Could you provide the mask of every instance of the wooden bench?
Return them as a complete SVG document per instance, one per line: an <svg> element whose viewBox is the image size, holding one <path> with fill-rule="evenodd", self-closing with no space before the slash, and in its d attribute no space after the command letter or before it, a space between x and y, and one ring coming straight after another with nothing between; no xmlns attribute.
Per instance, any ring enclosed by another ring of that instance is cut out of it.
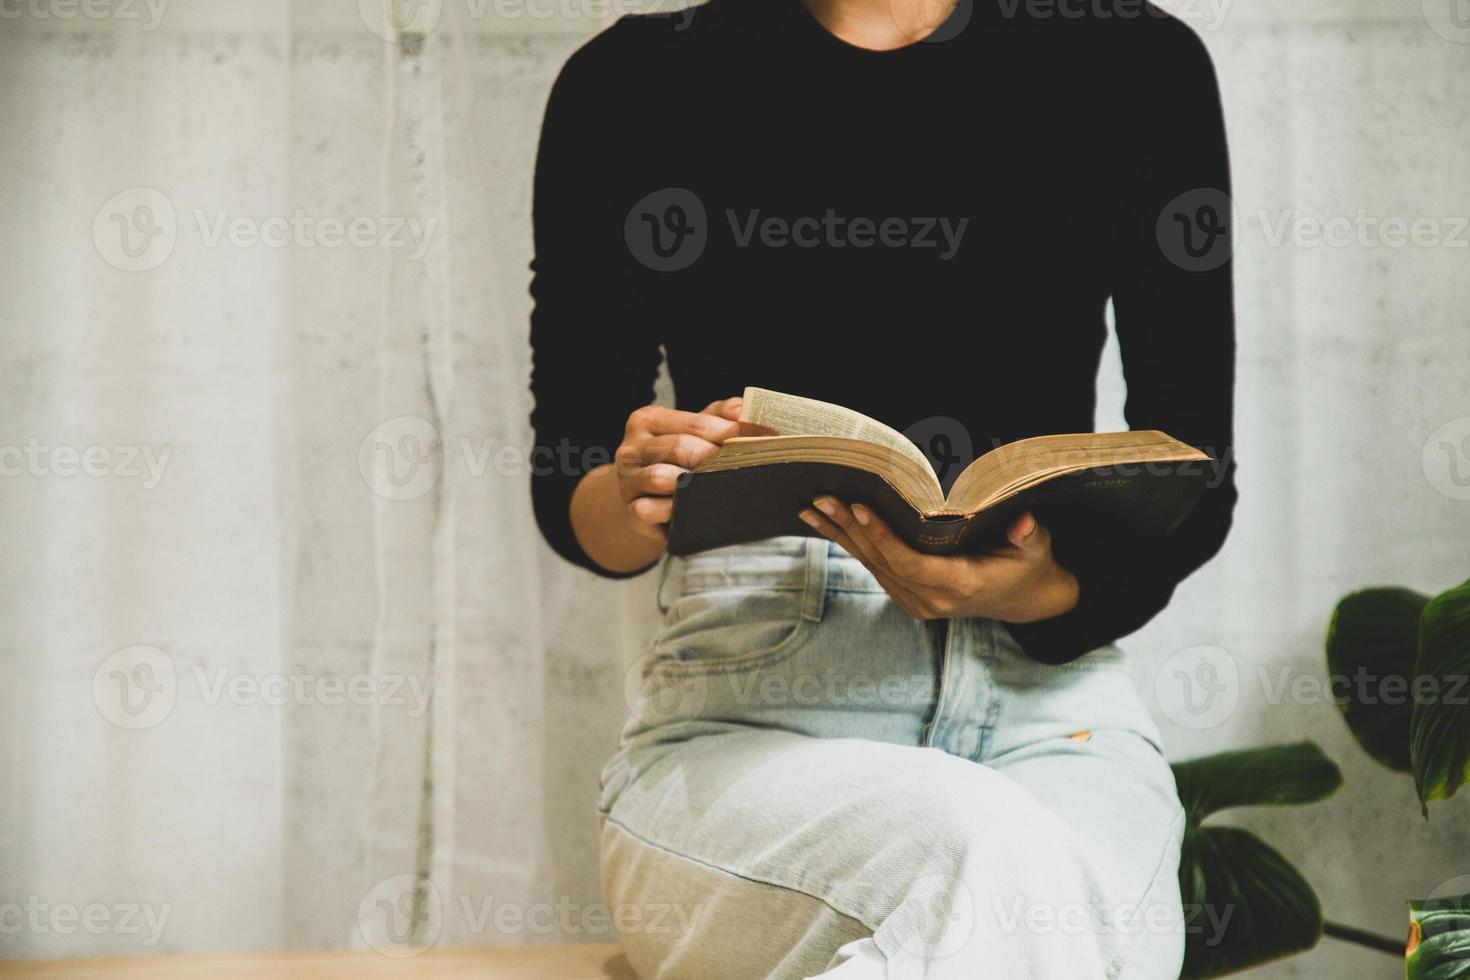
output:
<svg viewBox="0 0 1470 980"><path fill-rule="evenodd" d="M414 956L394 958L371 951L319 951L211 956L150 956L18 961L0 959L0 977L22 980L196 980L200 978L278 978L284 980L458 980L637 980L615 943L435 949Z"/></svg>

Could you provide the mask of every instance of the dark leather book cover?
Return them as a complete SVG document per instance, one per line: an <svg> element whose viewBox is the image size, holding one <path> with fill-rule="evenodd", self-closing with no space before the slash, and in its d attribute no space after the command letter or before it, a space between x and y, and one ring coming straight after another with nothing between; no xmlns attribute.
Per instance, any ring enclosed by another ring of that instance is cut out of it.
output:
<svg viewBox="0 0 1470 980"><path fill-rule="evenodd" d="M1209 475L1210 463L1198 460L1102 467L1051 478L977 514L925 518L884 478L866 471L828 463L788 462L688 474L676 492L668 540L669 553L679 555L782 535L817 535L796 515L817 496L828 494L849 503L868 503L909 545L929 554L984 551L1004 543L1005 528L1016 515L1028 509L1052 531L1096 528L1101 523L1143 534L1162 535L1174 529L1196 502Z"/></svg>

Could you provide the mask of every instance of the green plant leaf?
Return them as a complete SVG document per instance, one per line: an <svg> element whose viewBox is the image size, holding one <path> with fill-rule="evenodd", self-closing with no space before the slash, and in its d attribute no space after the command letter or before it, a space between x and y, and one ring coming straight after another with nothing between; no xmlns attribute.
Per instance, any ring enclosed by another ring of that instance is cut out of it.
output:
<svg viewBox="0 0 1470 980"><path fill-rule="evenodd" d="M1175 764L1173 768L1180 797L1192 826L1197 824L1210 814L1226 808L1245 805L1274 805L1311 803L1326 798L1343 784L1341 769L1313 742L1300 742L1291 744L1225 752Z"/></svg>
<svg viewBox="0 0 1470 980"><path fill-rule="evenodd" d="M1463 980L1470 977L1470 894L1457 897L1410 902L1410 931L1406 955L1406 980Z"/></svg>
<svg viewBox="0 0 1470 980"><path fill-rule="evenodd" d="M1429 597L1404 588L1374 588L1352 593L1341 600L1334 611L1326 642L1327 665L1337 703L1353 736L1372 758L1398 771L1411 772L1409 732L1414 699L1410 696L1418 656L1420 617Z"/></svg>
<svg viewBox="0 0 1470 980"><path fill-rule="evenodd" d="M1429 801L1449 799L1470 777L1470 669L1470 580L1430 600L1420 618L1418 673L1433 679L1434 698L1416 698L1410 724L1410 748L1416 786L1426 817Z"/></svg>
<svg viewBox="0 0 1470 980"><path fill-rule="evenodd" d="M1189 980L1222 976L1312 948L1322 937L1323 917L1320 901L1307 881L1282 855L1248 831L1225 827L1192 828L1185 835L1180 872L1181 890L1186 926L1186 952L1182 978Z"/></svg>
<svg viewBox="0 0 1470 980"><path fill-rule="evenodd" d="M1285 858L1250 832L1236 828L1199 826L1208 815L1232 806L1312 803L1330 795L1343 783L1340 768L1313 743L1303 742L1220 753L1174 764L1173 769L1188 821L1182 848L1180 882L1186 917L1185 978L1203 978L1220 976L1311 948L1322 938L1323 920L1320 902L1309 884Z"/></svg>

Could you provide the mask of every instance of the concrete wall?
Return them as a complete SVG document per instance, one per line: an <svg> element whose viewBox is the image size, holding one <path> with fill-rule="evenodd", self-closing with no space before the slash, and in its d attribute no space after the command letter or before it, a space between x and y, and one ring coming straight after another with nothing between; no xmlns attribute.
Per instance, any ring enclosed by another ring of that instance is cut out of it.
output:
<svg viewBox="0 0 1470 980"><path fill-rule="evenodd" d="M0 20L0 444L174 446L176 462L164 482L0 477L0 656L9 675L10 705L0 727L0 901L170 907L168 951L361 944L354 917L374 883L425 846L420 816L435 828L428 866L519 901L597 901L590 811L595 775L623 712L620 675L650 628L645 585L592 584L547 557L534 560L521 482L460 483L447 508L389 521L355 471L361 435L382 419L433 408L393 394L441 381L442 342L460 344L454 406L466 430L523 440L529 174L544 93L565 56L602 21L572 4L529 9L447 0L424 62L449 74L440 126L467 123L478 143L461 160L480 178L435 213L477 225L479 237L436 267L476 281L473 310L490 339L451 317L393 334L392 303L380 303L381 255L204 251L184 240L171 262L145 277L100 262L89 232L98 208L125 188L163 186L178 207L351 212L377 207L386 174L387 119L423 110L361 11L346 3L175 3L140 21L55 17L63 3ZM1181 589L1168 612L1127 642L1175 757L1311 737L1345 770L1347 785L1333 801L1225 818L1253 829L1299 863L1335 919L1398 936L1404 903L1470 870L1470 798L1436 806L1424 823L1407 779L1380 769L1348 737L1323 681L1322 638L1336 599L1370 583L1437 591L1470 577L1470 35L1449 19L1449 0L1390 13L1373 3L1174 5L1206 38L1222 80L1236 164L1242 505L1223 555ZM167 649L181 675L225 665L255 678L304 665L318 673L383 670L384 634L418 630L461 652L439 681L459 699L425 728L372 713L295 703L204 708L184 691L168 724L142 733L112 723L88 689L102 660L139 643ZM1256 972L1255 977L1383 976L1394 968L1374 954L1326 942L1317 952ZM28 930L0 941L9 955L145 951L137 935ZM418 598L439 612L399 622L384 581L407 590L420 569L449 575ZM1122 399L1115 358L1105 359L1101 426L1117 427ZM1383 220L1425 220L1419 244L1394 245ZM1349 245L1318 242L1313 223L1349 219ZM446 927L453 942L533 941ZM437 63L435 40L453 32L463 43ZM1219 679L1213 702L1186 685Z"/></svg>

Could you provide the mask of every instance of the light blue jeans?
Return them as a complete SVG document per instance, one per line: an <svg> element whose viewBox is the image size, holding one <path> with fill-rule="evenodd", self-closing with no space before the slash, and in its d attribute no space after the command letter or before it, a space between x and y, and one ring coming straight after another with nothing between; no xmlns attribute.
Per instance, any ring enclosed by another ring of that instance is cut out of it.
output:
<svg viewBox="0 0 1470 980"><path fill-rule="evenodd" d="M599 815L605 896L632 966L647 978L925 977L1160 980L1177 977L1184 949L1177 876L1183 817L1172 776L1122 650L1110 645L1060 667L1025 658L1003 625L984 619L914 622L895 605L861 564L824 539L782 538L669 561L659 595L666 618L648 656L629 675L630 718L619 750L604 768Z"/></svg>

